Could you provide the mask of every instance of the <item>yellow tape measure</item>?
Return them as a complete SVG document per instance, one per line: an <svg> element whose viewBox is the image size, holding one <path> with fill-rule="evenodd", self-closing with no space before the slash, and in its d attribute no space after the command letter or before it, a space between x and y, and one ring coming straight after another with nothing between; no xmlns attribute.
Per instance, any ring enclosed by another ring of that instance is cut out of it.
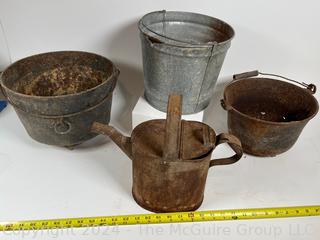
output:
<svg viewBox="0 0 320 240"><path fill-rule="evenodd" d="M33 220L9 222L0 222L0 231L36 230L55 229L71 228L90 227L106 226L123 225L144 224L173 223L191 222L212 221L234 220L253 219L274 218L301 217L308 216L320 216L320 205L315 206L282 207L274 208L260 208L244 209L222 210L186 212L151 214L122 215L118 216L105 216L95 217L73 218L42 220Z"/></svg>

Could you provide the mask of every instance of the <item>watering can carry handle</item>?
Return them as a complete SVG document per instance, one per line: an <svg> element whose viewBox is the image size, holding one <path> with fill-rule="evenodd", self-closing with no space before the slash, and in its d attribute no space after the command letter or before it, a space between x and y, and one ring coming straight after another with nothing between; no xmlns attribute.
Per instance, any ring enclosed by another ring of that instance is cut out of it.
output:
<svg viewBox="0 0 320 240"><path fill-rule="evenodd" d="M254 77L259 75L277 77L283 79L287 81L294 82L292 83L298 84L304 87L309 90L312 94L315 94L317 89L315 84L309 84L302 82L296 81L296 80L285 77L280 75L267 73L264 73L257 70L253 70L255 71L250 71L238 74L234 74L233 77L234 80L238 80L240 79Z"/></svg>
<svg viewBox="0 0 320 240"><path fill-rule="evenodd" d="M228 143L229 145L233 150L236 154L228 158L214 159L210 161L210 167L218 165L225 165L232 164L236 162L242 157L243 153L243 152L240 140L236 137L230 134L224 133L217 135L216 146L223 143Z"/></svg>
<svg viewBox="0 0 320 240"><path fill-rule="evenodd" d="M167 115L165 133L165 142L163 152L163 159L169 161L174 161L178 159L179 159L180 155L181 139L181 126L182 104L182 97L181 95L171 94L169 97L167 109Z"/></svg>

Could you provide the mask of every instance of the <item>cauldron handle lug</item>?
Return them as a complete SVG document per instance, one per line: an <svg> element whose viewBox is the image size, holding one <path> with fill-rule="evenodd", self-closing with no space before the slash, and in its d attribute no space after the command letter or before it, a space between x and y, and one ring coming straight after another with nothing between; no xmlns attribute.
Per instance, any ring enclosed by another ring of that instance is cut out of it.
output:
<svg viewBox="0 0 320 240"><path fill-rule="evenodd" d="M317 90L317 89L316 85L312 84L307 84L307 89L312 93L310 94L315 94Z"/></svg>
<svg viewBox="0 0 320 240"><path fill-rule="evenodd" d="M221 105L223 109L227 111L232 109L232 107L227 103L225 99L221 99L220 102Z"/></svg>
<svg viewBox="0 0 320 240"><path fill-rule="evenodd" d="M69 121L62 119L61 119L56 122L55 121L54 128L55 133L56 133L60 135L64 135L69 133L72 129L72 125Z"/></svg>
<svg viewBox="0 0 320 240"><path fill-rule="evenodd" d="M243 153L243 152L240 140L236 137L233 135L225 133L224 133L217 135L216 146L223 143L228 143L233 150L236 154L232 156L227 158L215 159L211 160L210 163L209 167L211 167L217 165L225 165L232 164L236 162L242 157Z"/></svg>
<svg viewBox="0 0 320 240"><path fill-rule="evenodd" d="M114 73L115 77L118 77L120 74L120 70L116 67L114 67Z"/></svg>

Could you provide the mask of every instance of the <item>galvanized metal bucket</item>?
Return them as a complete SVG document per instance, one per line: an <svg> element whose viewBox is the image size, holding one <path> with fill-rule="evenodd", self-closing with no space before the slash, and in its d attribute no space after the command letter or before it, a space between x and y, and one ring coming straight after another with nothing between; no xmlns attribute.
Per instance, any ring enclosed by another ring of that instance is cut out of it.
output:
<svg viewBox="0 0 320 240"><path fill-rule="evenodd" d="M224 97L221 101L223 108L228 111L228 124L229 132L240 138L244 152L254 155L261 156L274 156L285 152L291 148L297 140L306 124L317 114L319 107L318 103L313 95L316 91L316 86L312 84L299 83L297 81L273 74L261 73L257 71L253 71L240 74L234 75L234 81L227 86L224 91ZM302 85L304 89L293 84L275 79L275 77L279 78ZM259 74L263 76L270 76L273 78L261 77L257 77Z"/></svg>
<svg viewBox="0 0 320 240"><path fill-rule="evenodd" d="M16 62L7 68L2 74L0 80L0 89L8 102L13 106L29 135L38 142L54 145L70 147L81 143L95 136L90 130L91 126L94 121L109 123L112 99L112 93L119 75L119 71L110 60L98 55L86 52L70 51L63 51L59 52L53 52L36 55L25 58Z"/></svg>
<svg viewBox="0 0 320 240"><path fill-rule="evenodd" d="M218 135L215 134L214 130L204 123L198 122L181 120L181 96L171 95L169 101L167 119L161 119L146 121L137 126L133 131L131 137L122 136L115 128L99 123L94 123L92 127L92 131L109 136L133 161L133 184L132 191L135 201L144 208L156 212L166 212L189 211L197 209L201 204L203 200L206 180L209 168L213 166L220 165L232 164L238 161L242 155L242 150L240 141L232 135L223 133ZM235 151L235 155L225 158L211 160L212 153L216 146L223 143L229 143L233 150Z"/></svg>
<svg viewBox="0 0 320 240"><path fill-rule="evenodd" d="M206 108L210 101L213 94L214 87L221 69L226 54L234 35L234 31L230 25L216 18L194 13L187 12L165 11L151 12L143 17L139 22L143 59L145 97L150 104L159 110L165 112L167 108L167 100L170 93L175 93L183 95L183 99L182 114L190 114L198 112Z"/></svg>

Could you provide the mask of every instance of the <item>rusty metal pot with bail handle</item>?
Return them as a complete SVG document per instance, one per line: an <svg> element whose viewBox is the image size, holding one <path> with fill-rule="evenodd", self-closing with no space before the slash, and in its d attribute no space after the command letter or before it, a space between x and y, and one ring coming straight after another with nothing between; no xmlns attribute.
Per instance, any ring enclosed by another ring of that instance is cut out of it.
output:
<svg viewBox="0 0 320 240"><path fill-rule="evenodd" d="M133 131L131 137L122 136L115 128L95 122L92 127L93 132L107 135L133 160L133 187L132 191L135 201L144 208L154 212L165 212L188 211L196 210L201 204L203 200L205 184L209 168L216 165L223 165L235 163L242 157L242 149L240 141L234 136L230 134L223 133L217 136L212 128L205 124L200 122L181 120L181 113L182 97L179 95L170 95L167 112L167 119L160 119L147 121L137 126ZM216 146L223 143L228 143L236 154L231 157L211 160L212 153Z"/></svg>
<svg viewBox="0 0 320 240"><path fill-rule="evenodd" d="M316 85L303 83L279 75L273 74L262 73L258 71L252 71L234 75L234 80L224 89L224 97L221 101L223 108L228 111L228 124L229 132L240 138L244 152L258 156L274 156L285 152L291 148L297 140L305 125L317 114L319 107L317 100L313 95L316 91ZM258 77L258 75L271 76L272 78ZM281 81L273 78L275 77L280 78L283 80ZM304 88L294 85L296 84L302 85Z"/></svg>

